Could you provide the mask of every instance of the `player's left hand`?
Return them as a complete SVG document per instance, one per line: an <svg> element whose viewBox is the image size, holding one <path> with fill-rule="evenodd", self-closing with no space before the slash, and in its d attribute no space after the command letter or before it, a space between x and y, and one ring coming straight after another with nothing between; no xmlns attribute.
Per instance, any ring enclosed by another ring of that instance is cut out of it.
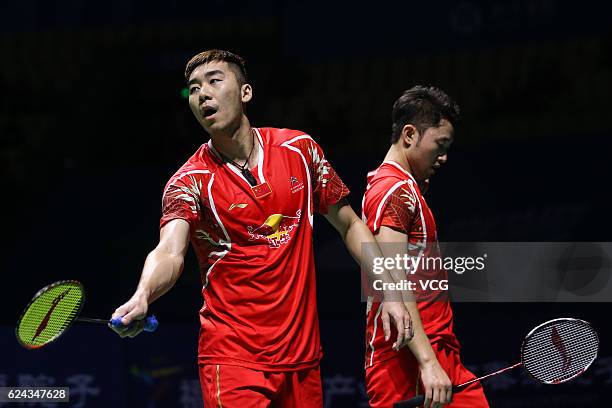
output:
<svg viewBox="0 0 612 408"><path fill-rule="evenodd" d="M423 383L425 399L423 407L428 408L438 408L450 403L452 399L452 384L448 376L435 357L433 360L426 363L420 364L420 370L421 382Z"/></svg>
<svg viewBox="0 0 612 408"><path fill-rule="evenodd" d="M381 319L383 323L383 329L385 337L385 341L388 341L391 336L391 321L395 325L398 334L397 338L392 347L397 351L411 341L414 335L412 320L409 312L403 302L391 301L383 301L381 316Z"/></svg>

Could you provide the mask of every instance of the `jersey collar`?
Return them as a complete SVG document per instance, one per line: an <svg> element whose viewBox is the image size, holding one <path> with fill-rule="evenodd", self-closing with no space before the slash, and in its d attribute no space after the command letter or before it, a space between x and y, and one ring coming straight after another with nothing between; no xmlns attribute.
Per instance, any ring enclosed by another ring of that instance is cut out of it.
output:
<svg viewBox="0 0 612 408"><path fill-rule="evenodd" d="M257 175L261 184L266 182L263 172L264 164L265 150L264 141L259 128L252 127L255 135L255 139L259 143L260 147L258 156ZM215 159L223 166L225 166L241 178L250 186L248 182L240 172L232 166L225 162L219 153L214 147L212 143L212 138L207 143L209 150Z"/></svg>
<svg viewBox="0 0 612 408"><path fill-rule="evenodd" d="M382 164L388 164L393 166L397 168L410 178L414 183L418 184L416 180L413 176L412 174L411 174L406 170L398 163L395 161L390 160L386 160L382 162L384 163Z"/></svg>

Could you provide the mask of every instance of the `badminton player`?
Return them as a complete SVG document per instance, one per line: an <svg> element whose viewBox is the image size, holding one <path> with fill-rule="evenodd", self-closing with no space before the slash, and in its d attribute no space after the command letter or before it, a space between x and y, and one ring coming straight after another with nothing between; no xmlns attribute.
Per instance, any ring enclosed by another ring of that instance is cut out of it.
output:
<svg viewBox="0 0 612 408"><path fill-rule="evenodd" d="M394 243L404 243L403 250L410 256L439 256L435 220L422 194L427 182L447 160L447 152L453 140L455 127L460 118L458 105L438 88L417 86L404 92L393 105L391 146L382 164L375 171L368 173L368 185L363 201L363 218L375 236L385 257L391 258L397 255ZM451 307L445 297L427 296L432 294L422 293L406 304L412 316L415 333L407 348L395 352L386 343L380 330L380 303L369 302L367 311L366 342L366 386L370 404L374 408L391 408L393 403L413 397L418 393L425 394L425 406L440 406L452 402L448 407L488 407L481 385L477 382L452 397L452 384L458 384L475 377L460 363L460 347L453 331L453 317ZM427 276L432 279L446 279L446 272L441 270Z"/></svg>
<svg viewBox="0 0 612 408"><path fill-rule="evenodd" d="M309 135L296 130L252 127L244 109L253 96L242 58L227 51L209 50L194 56L186 66L185 77L189 87L189 105L195 117L210 137L169 180L163 193L163 209L159 244L147 257L139 284L131 299L116 310L112 317L122 316L126 325L145 316L149 304L171 288L181 273L185 254L190 241L198 257L202 283L203 306L200 311L200 333L198 353L199 371L204 403L208 407L323 407L319 363L322 355L317 314L312 236L314 211L323 214L341 235L349 251L360 263L371 264L371 257L381 256L372 234L343 198L350 193L326 158L321 148ZM403 302L393 302L386 296L382 314L390 348L400 349L411 337L410 317ZM121 336L134 336L142 329L140 323L118 331ZM371 254L361 247L362 241L375 247ZM398 328L395 339L389 338L391 324Z"/></svg>

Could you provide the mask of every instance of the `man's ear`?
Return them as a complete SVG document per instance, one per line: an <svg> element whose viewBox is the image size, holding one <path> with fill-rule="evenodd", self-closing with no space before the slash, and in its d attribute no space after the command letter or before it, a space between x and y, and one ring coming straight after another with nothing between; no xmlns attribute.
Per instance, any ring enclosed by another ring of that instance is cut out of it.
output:
<svg viewBox="0 0 612 408"><path fill-rule="evenodd" d="M414 126L410 124L406 124L402 129L401 136L404 146L407 147L415 143L418 137L418 131L415 126Z"/></svg>
<svg viewBox="0 0 612 408"><path fill-rule="evenodd" d="M242 103L246 103L250 101L251 100L253 95L253 91L251 85L249 84L243 84L241 87L241 99Z"/></svg>

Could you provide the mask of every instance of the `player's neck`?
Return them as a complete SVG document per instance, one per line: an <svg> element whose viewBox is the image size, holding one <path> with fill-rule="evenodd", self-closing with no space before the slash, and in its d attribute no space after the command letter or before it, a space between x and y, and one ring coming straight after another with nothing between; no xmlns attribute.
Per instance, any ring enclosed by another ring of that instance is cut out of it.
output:
<svg viewBox="0 0 612 408"><path fill-rule="evenodd" d="M240 126L233 130L211 134L212 143L215 149L219 153L226 159L242 165L248 158L249 162L249 168L253 167L257 160L257 155L259 143L256 142L254 131L251 127L247 118L243 117Z"/></svg>
<svg viewBox="0 0 612 408"><path fill-rule="evenodd" d="M401 148L394 144L389 148L389 149L385 157L384 161L392 161L397 163L405 170L413 176L413 173L405 154L404 153Z"/></svg>

